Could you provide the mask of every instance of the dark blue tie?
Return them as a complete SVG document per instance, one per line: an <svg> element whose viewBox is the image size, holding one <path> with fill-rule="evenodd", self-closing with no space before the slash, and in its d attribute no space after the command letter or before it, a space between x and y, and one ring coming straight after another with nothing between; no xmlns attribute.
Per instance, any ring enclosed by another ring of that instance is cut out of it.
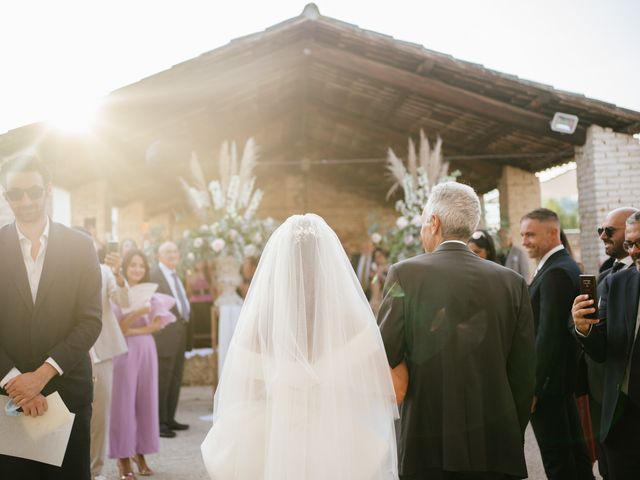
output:
<svg viewBox="0 0 640 480"><path fill-rule="evenodd" d="M189 306L186 298L181 287L181 282L175 271L172 274L177 297L176 299L179 305L179 310L182 317L185 321L189 321Z"/></svg>

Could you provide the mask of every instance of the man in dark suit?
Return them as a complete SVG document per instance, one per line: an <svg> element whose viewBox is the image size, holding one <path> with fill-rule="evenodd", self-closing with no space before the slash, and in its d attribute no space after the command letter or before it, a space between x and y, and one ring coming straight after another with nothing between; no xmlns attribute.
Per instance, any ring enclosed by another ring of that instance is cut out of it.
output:
<svg viewBox="0 0 640 480"><path fill-rule="evenodd" d="M604 220L603 225L597 229L598 234L605 247L605 252L611 261L606 261L603 265L609 264L608 268L601 269L598 276L597 283L598 299L605 296L606 280L611 274L626 268L633 268L633 262L623 245L625 238L625 223L628 217L638 210L628 207L622 207L609 212ZM608 479L606 455L602 445L598 440L600 436L601 415L604 383L604 365L595 361L583 352L579 361L579 376L580 382L579 391L589 394L589 408L593 432L596 439L598 464L599 471L604 480Z"/></svg>
<svg viewBox="0 0 640 480"><path fill-rule="evenodd" d="M586 351L595 361L604 363L604 385L601 422L601 439L606 454L609 478L615 480L640 478L640 336L637 331L640 326L640 213L636 212L627 220L624 245L636 268L627 268L611 275L605 280L605 290L599 305L598 319L590 319L585 316L594 313L593 302L585 295L576 296L572 311L576 337L583 345Z"/></svg>
<svg viewBox="0 0 640 480"><path fill-rule="evenodd" d="M92 393L92 378L89 350L99 335L101 327L101 273L93 243L87 236L50 221L46 214L46 203L51 191L49 174L39 161L32 157L19 157L4 163L0 176L4 194L15 216L16 222L0 229L0 362L0 394L7 395L29 416L39 416L47 411L46 396L56 391L75 417L70 438L61 467L15 457L0 455L0 478L31 479L69 479L88 480L90 476L90 428Z"/></svg>
<svg viewBox="0 0 640 480"><path fill-rule="evenodd" d="M591 463L587 450L574 396L577 367L577 346L572 338L570 328L570 317L573 300L579 292L579 267L567 252L561 241L559 220L556 214L550 210L542 208L534 210L523 217L521 221L522 244L531 258L536 259L539 263L529 289L533 310L536 335L536 379L535 394L531 409L531 422L540 450L547 477L552 480L592 479Z"/></svg>
<svg viewBox="0 0 640 480"><path fill-rule="evenodd" d="M390 366L394 368L405 361L409 371L408 390L401 408L401 423L399 443L399 472L402 480L483 479L525 478L527 474L523 446L534 384L534 346L532 314L525 281L520 275L495 263L481 259L468 249L466 242L477 225L480 217L480 203L471 187L449 181L434 187L423 213L422 243L428 254L420 255L393 265L387 275L383 301L378 318Z"/></svg>
<svg viewBox="0 0 640 480"><path fill-rule="evenodd" d="M158 332L154 334L158 353L159 367L159 410L160 436L166 438L172 438L176 436L175 430L188 430L188 425L177 422L175 418L183 375L185 351L191 348L190 344L190 308L185 289L176 271L180 258L179 250L174 242L165 242L159 247L158 254L159 264L150 274L150 280L159 285L158 292L172 296L176 299L176 305L171 309L177 320Z"/></svg>

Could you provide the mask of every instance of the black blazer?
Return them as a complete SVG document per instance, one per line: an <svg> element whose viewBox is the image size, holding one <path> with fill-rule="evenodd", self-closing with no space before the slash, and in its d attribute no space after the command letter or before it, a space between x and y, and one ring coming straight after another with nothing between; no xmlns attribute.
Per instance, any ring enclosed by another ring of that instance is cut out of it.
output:
<svg viewBox="0 0 640 480"><path fill-rule="evenodd" d="M640 292L640 272L635 268L627 268L609 276L605 283L606 289L605 294L600 304L600 310L601 322L594 326L587 337L583 337L574 332L575 337L581 342L589 356L595 361L604 363L604 386L601 423L601 441L605 440L612 426L615 411L634 339Z"/></svg>
<svg viewBox="0 0 640 480"><path fill-rule="evenodd" d="M539 399L549 395L561 395L575 392L577 374L578 348L571 335L573 324L571 317L571 309L575 298L579 293L579 279L580 269L564 248L550 256L532 281L529 290L533 311L536 336L536 383L535 394Z"/></svg>
<svg viewBox="0 0 640 480"><path fill-rule="evenodd" d="M385 283L384 298L378 317L388 359L392 368L405 359L409 370L409 388L403 404L399 444L399 462L401 475L419 475L430 469L503 473L522 478L527 474L523 448L523 435L528 422L535 377L533 319L525 280L513 271L474 255L464 244L444 243L434 253L420 255L391 266Z"/></svg>
<svg viewBox="0 0 640 480"><path fill-rule="evenodd" d="M580 356L578 370L579 370L578 379L578 394L588 393L592 399L601 404L603 400L604 378L604 365L595 361L588 355L583 350ZM607 284L606 280L612 273L612 265L608 268L600 271L597 281L597 287L598 299L603 299L606 303L607 289ZM628 266L624 266L621 270L634 267L633 263Z"/></svg>
<svg viewBox="0 0 640 480"><path fill-rule="evenodd" d="M101 273L96 253L91 239L85 235L56 223L51 222L47 249L35 305L33 301L15 224L7 225L0 229L0 328L0 379L15 367L23 373L34 371L49 357L53 358L63 371L63 375L54 377L42 392L45 396L57 390L70 410L90 404L92 400L92 370L88 352L101 331Z"/></svg>
<svg viewBox="0 0 640 480"><path fill-rule="evenodd" d="M173 344L175 340L171 333L173 329L171 328L167 329L165 328L153 334L160 354L166 351L175 351ZM173 297L172 291L162 271L159 267L154 267L150 273L150 281L158 284L157 292ZM176 316L177 322L188 322L186 326L186 351L191 350L193 345L193 338L191 318L186 320L182 318L177 307L177 298L176 303L170 311ZM193 309L190 309L190 317L193 317Z"/></svg>

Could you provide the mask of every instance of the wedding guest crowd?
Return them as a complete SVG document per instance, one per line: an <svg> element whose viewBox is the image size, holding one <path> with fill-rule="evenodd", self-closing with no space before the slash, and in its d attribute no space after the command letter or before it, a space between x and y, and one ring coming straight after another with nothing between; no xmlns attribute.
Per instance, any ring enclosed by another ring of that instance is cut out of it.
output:
<svg viewBox="0 0 640 480"><path fill-rule="evenodd" d="M421 237L426 254L390 266L389 252L366 241L360 254L351 256L354 272L377 318L393 377L404 371L400 399L399 467L401 480L524 478L526 474L523 446L524 427L531 422L548 479L594 479L586 442L592 427L597 443L598 468L603 479L624 480L640 477L640 212L627 206L608 212L597 232L609 259L599 271L596 299L580 294L580 267L575 260L557 214L543 207L530 211L519 222L523 249L515 245L507 229L498 230L499 251L488 229L477 229L480 203L472 189L452 182L435 187L425 207ZM158 266L153 269L132 238L121 241L119 253L93 240L93 234L81 228L69 229L48 219L45 205L51 193L50 174L36 157L19 157L2 164L0 185L17 221L0 229L0 269L10 281L0 281L0 393L9 397L9 407L33 417L47 412L47 395L56 391L76 417L61 467L0 454L0 478L59 479L102 479L105 453L117 462L121 480L154 474L145 457L160 450L160 437L173 438L190 426L176 421L186 351L211 328L211 309L216 295L209 263L196 262L184 285L177 271L181 255L175 243L167 241L158 248ZM246 296L257 267L257 258L250 258L242 265L241 297ZM147 282L157 283L159 290L143 305L132 304L133 293ZM583 413L589 421L581 423L576 397L588 393ZM538 264L529 285L529 256ZM97 249L103 250L103 265L98 264ZM450 212L452 203L465 211Z"/></svg>

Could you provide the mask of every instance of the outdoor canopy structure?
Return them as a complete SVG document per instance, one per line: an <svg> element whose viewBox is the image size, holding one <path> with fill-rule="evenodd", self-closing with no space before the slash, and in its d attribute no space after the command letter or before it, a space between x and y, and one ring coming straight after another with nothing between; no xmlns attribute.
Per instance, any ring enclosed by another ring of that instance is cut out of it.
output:
<svg viewBox="0 0 640 480"><path fill-rule="evenodd" d="M78 137L48 131L44 125L36 124L13 130L0 137L0 157L34 145L57 173L58 184L74 193L93 180L108 182L106 204L123 208L143 198L145 219L165 211L185 209L186 201L175 178L187 175L191 151L210 164L206 170L213 176L218 149L224 140L236 140L240 145L252 135L262 150L257 175L262 188L278 193L293 189L297 192L289 203L272 202L274 212L280 216L314 208L319 195L339 208L349 208L354 198L362 198L362 209L372 201L385 208L385 194L389 188L383 163L388 147L405 156L409 137L416 139L420 128L432 139L442 136L445 157L463 174L459 179L483 193L500 187L502 221L513 228L525 210L539 206L539 185L533 173L570 161L577 161L582 225L592 230L608 206L633 202L633 189L640 181L630 165L640 162L637 140L631 136L640 132L640 113L495 71L321 15L314 4L307 5L301 15L228 44L111 93L93 135ZM578 116L580 124L572 135L553 132L549 123L557 111ZM597 185L603 169L615 169L621 167L615 177L631 176L629 192ZM583 240L593 247L585 252L597 263L599 245L585 234ZM341 215L339 222L364 214L357 208ZM311 184L330 186L330 194L321 195L323 186L314 190ZM617 157L606 154L606 145L613 146ZM333 193L349 191L349 200Z"/></svg>

